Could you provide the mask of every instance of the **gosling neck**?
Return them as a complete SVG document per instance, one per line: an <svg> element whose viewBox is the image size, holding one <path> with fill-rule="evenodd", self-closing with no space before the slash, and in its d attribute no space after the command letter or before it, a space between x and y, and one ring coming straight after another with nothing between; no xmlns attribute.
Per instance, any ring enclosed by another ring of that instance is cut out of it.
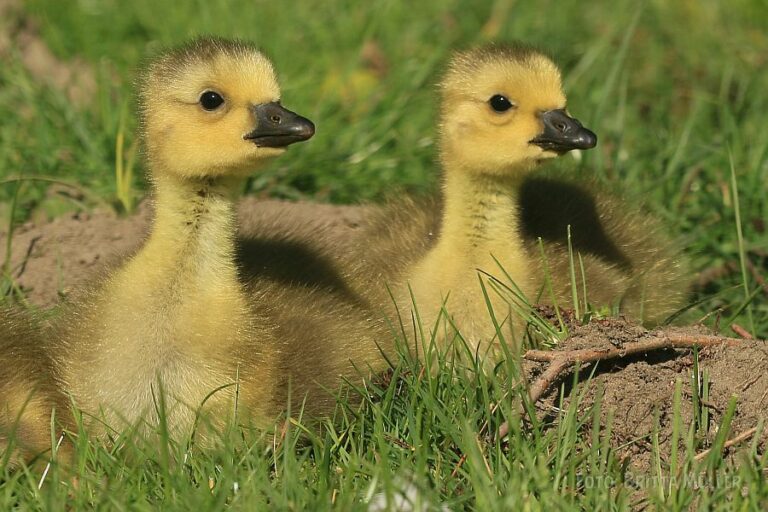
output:
<svg viewBox="0 0 768 512"><path fill-rule="evenodd" d="M156 266L158 271L169 277L176 275L191 285L198 281L221 282L225 280L232 282L237 278L234 264L236 223L235 218L235 202L242 183L242 178L184 178L168 175L155 175L152 180L154 185L155 217L149 239L137 258Z"/></svg>
<svg viewBox="0 0 768 512"><path fill-rule="evenodd" d="M475 173L456 165L444 165L444 211L440 237L429 259L430 265L441 268L436 271L442 275L441 280L449 282L471 278L476 283L478 269L495 277L507 283L506 274L525 295L531 292L527 252L521 236L519 224L519 194L525 171L500 175Z"/></svg>
<svg viewBox="0 0 768 512"><path fill-rule="evenodd" d="M504 175L484 174L469 171L458 165L444 165L444 180L443 187L445 203L442 228L443 235L440 239L456 245L455 249L459 250L476 258L491 253L500 258L506 253L523 252L523 244L520 236L519 221L519 195L525 171L508 173Z"/></svg>

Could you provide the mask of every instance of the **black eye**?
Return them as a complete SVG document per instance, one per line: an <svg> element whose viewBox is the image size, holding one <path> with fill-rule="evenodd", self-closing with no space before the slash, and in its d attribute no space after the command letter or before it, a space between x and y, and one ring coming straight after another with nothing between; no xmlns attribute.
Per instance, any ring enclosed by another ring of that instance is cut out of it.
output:
<svg viewBox="0 0 768 512"><path fill-rule="evenodd" d="M497 112L504 112L508 110L514 106L507 97L498 94L490 97L489 103L492 109Z"/></svg>
<svg viewBox="0 0 768 512"><path fill-rule="evenodd" d="M200 103L203 108L210 111L214 110L221 106L224 102L223 97L219 94L213 91L204 91L200 97Z"/></svg>

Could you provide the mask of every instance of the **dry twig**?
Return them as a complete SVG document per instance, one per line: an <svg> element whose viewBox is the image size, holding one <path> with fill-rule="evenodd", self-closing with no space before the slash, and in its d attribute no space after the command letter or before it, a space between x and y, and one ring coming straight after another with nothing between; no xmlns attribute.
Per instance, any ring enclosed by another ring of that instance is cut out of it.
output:
<svg viewBox="0 0 768 512"><path fill-rule="evenodd" d="M754 376L755 377L748 379L742 386L740 391L744 392L750 387L758 380L762 377L763 373L758 373L758 374Z"/></svg>
<svg viewBox="0 0 768 512"><path fill-rule="evenodd" d="M751 340L753 337L745 328L738 324L732 322L731 327L732 331L742 338Z"/></svg>
<svg viewBox="0 0 768 512"><path fill-rule="evenodd" d="M529 400L534 405L561 375L577 363L589 363L614 359L618 359L664 349L691 349L696 346L701 348L723 344L735 345L742 341L738 339L711 335L668 334L664 335L653 335L642 341L625 344L619 348L552 351L529 350L523 356L526 360L551 363L547 369L534 381L529 390ZM498 437L502 438L508 434L510 425L506 422L499 428Z"/></svg>
<svg viewBox="0 0 768 512"><path fill-rule="evenodd" d="M752 437L757 431L757 427L754 427L746 431L745 431L724 443L722 449L725 450ZM694 457L695 461L699 462L708 456L712 450L711 448L701 452Z"/></svg>

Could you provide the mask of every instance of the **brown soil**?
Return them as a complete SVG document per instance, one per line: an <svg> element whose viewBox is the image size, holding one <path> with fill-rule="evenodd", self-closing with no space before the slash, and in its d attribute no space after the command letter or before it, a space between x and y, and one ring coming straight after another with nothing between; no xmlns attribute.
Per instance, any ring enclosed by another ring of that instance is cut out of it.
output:
<svg viewBox="0 0 768 512"><path fill-rule="evenodd" d="M27 224L19 227L13 235L11 266L14 279L32 303L41 306L53 306L73 288L139 246L147 231L151 208L144 202L135 215L123 219L110 212L80 213L39 225ZM691 423L693 415L692 400L690 396L693 361L690 350L665 350L634 357L581 367L581 376L587 376L595 369L595 376L586 389L580 408L586 410L594 404L599 390L603 390L601 415L612 420L611 443L636 471L646 471L652 466L651 437L656 416L659 424L659 438L663 461L668 458L672 432L672 406L675 382L681 379L683 392L681 410L685 432ZM755 426L764 417L768 394L768 347L761 342L744 340L739 346L720 346L701 350L698 368L709 373L710 393L706 403L711 416L701 451L712 442L732 396L738 397L736 414L727 437L731 438ZM325 226L327 235L337 239L340 247L350 240L358 227L365 209L361 207L287 203L246 198L238 209L242 235L247 235L257 225L278 225L290 216L297 234L303 229L314 230L318 222ZM585 326L572 326L573 336L564 342L559 350L615 348L651 336L651 332L622 320L600 320ZM539 413L552 421L555 417L556 386L539 403ZM526 363L533 378L545 369L547 363ZM568 373L559 381L565 385L567 403L570 399L572 374ZM686 333L701 333L704 328L684 328ZM748 440L733 448L734 453L752 441ZM0 248L5 245L6 235L0 232Z"/></svg>
<svg viewBox="0 0 768 512"><path fill-rule="evenodd" d="M681 381L682 440L678 444L681 454L685 449L685 437L693 420L692 378L694 367L694 359L692 350L670 350L653 351L642 355L584 365L579 370L581 385L573 389L573 372L565 372L559 381L565 391L565 404L558 403L560 386L553 386L538 404L547 419L555 419L558 407L566 408L576 395L580 395L579 410L586 411L593 407L599 395L604 434L606 422L611 421L611 444L635 472L651 471L653 459L652 437L657 420L662 465L668 462L673 432L673 403L676 381ZM757 426L761 419L765 419L768 396L768 346L764 341L742 340L732 344L723 344L700 349L698 361L699 374L709 376L709 394L701 406L709 410L709 420L703 429L700 447L696 449L696 455L708 448L714 440L732 397L737 399L735 414L725 439L730 439ZM659 335L705 335L712 334L702 327L670 328L663 330L650 331L620 319L594 321L587 325L573 328L571 337L562 343L557 351L589 349L594 350L615 349ZM543 371L549 363L527 363L532 380ZM752 442L751 438L730 450L731 456ZM762 431L759 439L761 450L766 447L768 432Z"/></svg>

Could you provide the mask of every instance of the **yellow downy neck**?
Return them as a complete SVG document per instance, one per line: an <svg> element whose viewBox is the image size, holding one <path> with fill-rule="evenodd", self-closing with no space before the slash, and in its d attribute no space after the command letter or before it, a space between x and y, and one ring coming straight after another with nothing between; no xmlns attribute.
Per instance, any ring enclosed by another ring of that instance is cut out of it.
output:
<svg viewBox="0 0 768 512"><path fill-rule="evenodd" d="M409 280L413 287L417 305L424 314L426 325L433 325L443 303L457 328L467 340L479 343L479 354L485 354L497 333L489 318L488 307L479 280L484 283L496 317L501 324L508 342L513 342L520 334L520 317L516 312L520 302L515 295L503 290L519 288L526 297L531 295L528 258L519 231L518 201L520 181L516 178L471 173L461 168L446 166L444 176L444 192L445 204L443 222L437 244L413 270ZM505 285L497 293L486 274L492 276ZM515 284L510 283L507 274Z"/></svg>
<svg viewBox="0 0 768 512"><path fill-rule="evenodd" d="M219 282L223 279L236 278L234 265L236 222L235 215L235 203L241 180L206 179L184 180L173 177L155 178L155 219L149 239L137 258L149 260L159 268L183 275L185 281Z"/></svg>
<svg viewBox="0 0 768 512"><path fill-rule="evenodd" d="M180 326L193 333L209 331L215 323L245 308L244 294L238 280L235 259L236 216L235 201L240 184L240 180L182 180L175 177L161 177L154 180L156 209L154 222L149 238L142 249L113 277L110 295L116 313L125 308L126 301L144 323L157 322L157 329L180 333ZM165 336L151 336L159 341Z"/></svg>
<svg viewBox="0 0 768 512"><path fill-rule="evenodd" d="M518 285L524 290L527 277L521 270L527 265L521 265L525 259L525 249L519 229L519 191L522 177L480 175L455 168L447 167L445 171L444 193L445 203L441 236L436 248L448 257L461 258L466 260L465 266L471 270L478 269L500 278L504 275L493 258L498 260Z"/></svg>

